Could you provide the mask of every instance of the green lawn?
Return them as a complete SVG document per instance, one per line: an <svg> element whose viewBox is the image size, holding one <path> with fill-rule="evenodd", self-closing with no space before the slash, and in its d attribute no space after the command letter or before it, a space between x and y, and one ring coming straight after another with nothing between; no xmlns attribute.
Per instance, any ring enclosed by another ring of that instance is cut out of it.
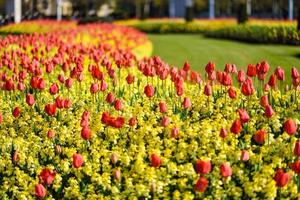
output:
<svg viewBox="0 0 300 200"><path fill-rule="evenodd" d="M223 69L226 63L234 63L238 68L247 66L250 63L256 63L262 60L267 60L272 67L280 66L286 69L289 69L294 66L300 69L300 48L295 46L277 45L267 45L243 43L234 41L224 40L205 38L201 35L183 34L149 34L149 37L153 43L154 47L153 55L159 55L163 60L172 65L181 66L187 59L190 63L192 68L199 70L203 69L206 64L210 60L214 61L219 69Z"/></svg>

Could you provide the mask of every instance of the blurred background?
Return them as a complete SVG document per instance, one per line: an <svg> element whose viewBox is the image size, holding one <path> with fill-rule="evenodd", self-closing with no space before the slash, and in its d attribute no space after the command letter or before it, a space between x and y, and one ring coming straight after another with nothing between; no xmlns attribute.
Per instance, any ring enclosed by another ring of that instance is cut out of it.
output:
<svg viewBox="0 0 300 200"><path fill-rule="evenodd" d="M180 66L188 59L193 69L201 69L208 61L212 60L221 68L227 63L233 63L240 67L244 67L251 63L256 63L266 59L273 68L279 65L286 69L293 66L300 67L300 0L0 0L0 35L17 34L27 34L52 31L54 25L48 26L44 19L69 21L58 28L67 27L67 23L82 24L96 22L107 22L135 28L147 34L153 45L153 55L157 55L171 65ZM35 22L22 23L18 22L35 20Z"/></svg>
<svg viewBox="0 0 300 200"><path fill-rule="evenodd" d="M297 17L300 4L300 0L0 0L0 18L2 24L12 22L14 18L15 7L20 5L21 15L21 19L56 18L59 11L58 6L60 4L62 17L66 19L76 19L95 20L99 18L110 20L134 18L144 19L149 18L163 18L167 17L174 18L185 18L190 21L193 18L222 18L235 17L245 8L248 16L258 18L293 19Z"/></svg>

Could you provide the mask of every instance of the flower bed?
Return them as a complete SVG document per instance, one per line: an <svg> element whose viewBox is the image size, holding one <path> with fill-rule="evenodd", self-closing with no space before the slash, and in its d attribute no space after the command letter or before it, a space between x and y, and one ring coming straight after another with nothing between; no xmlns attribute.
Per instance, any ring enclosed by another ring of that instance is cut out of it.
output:
<svg viewBox="0 0 300 200"><path fill-rule="evenodd" d="M270 67L267 62L261 62L255 65L249 65L247 72L237 70L234 64L226 64L224 71L216 71L212 61L205 68L205 79L196 71L191 70L188 62L179 68L171 67L158 57L147 57L146 47L137 54L135 47L147 45L148 41L146 36L135 30L106 24L80 26L74 29L54 33L12 36L1 39L0 98L0 195L0 199L63 198L71 199L84 198L90 199L103 198L130 199L145 198L191 199L196 198L219 199L250 199L299 198L300 182L299 174L300 168L299 112L300 108L299 93L300 76L296 68L292 68L291 75L294 84L286 88L284 71L279 67L267 77ZM254 88L254 81L260 86Z"/></svg>

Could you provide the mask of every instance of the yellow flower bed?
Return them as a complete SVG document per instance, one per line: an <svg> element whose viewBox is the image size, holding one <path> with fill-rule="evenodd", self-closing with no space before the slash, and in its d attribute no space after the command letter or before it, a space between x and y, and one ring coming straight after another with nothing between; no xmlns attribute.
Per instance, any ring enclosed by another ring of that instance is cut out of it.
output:
<svg viewBox="0 0 300 200"><path fill-rule="evenodd" d="M285 91L281 83L274 86L274 80L270 80L263 91L260 87L252 88L251 81L241 80L241 74L234 71L235 66L230 64L231 70L226 69L222 77L214 71L213 62L207 65L207 78L202 78L185 63L183 69L171 68L157 57L150 58L151 45L146 36L138 31L114 25L103 24L81 26L73 29L38 35L9 36L1 39L0 96L0 199L32 199L36 198L55 199L137 199L141 198L168 199L273 199L277 197L295 199L300 198L295 168L290 165L299 159L296 142L299 138L299 98L300 92L296 89L298 77L294 67L295 87ZM268 95L269 103L263 107L260 98L264 95ZM244 121L239 127L232 127L235 120ZM243 108L249 116L239 114L237 110ZM229 88L235 91L235 95L226 93ZM286 125L287 119L292 119L293 123ZM268 136L263 139L264 133L258 130L264 130ZM267 63L257 65L259 70ZM242 151L247 154L241 156ZM221 137L220 130L224 131Z"/></svg>

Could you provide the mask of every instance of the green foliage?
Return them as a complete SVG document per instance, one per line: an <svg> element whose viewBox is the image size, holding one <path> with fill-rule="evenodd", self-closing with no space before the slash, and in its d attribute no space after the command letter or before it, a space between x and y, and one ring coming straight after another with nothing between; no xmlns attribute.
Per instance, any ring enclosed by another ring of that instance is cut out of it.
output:
<svg viewBox="0 0 300 200"><path fill-rule="evenodd" d="M237 25L239 26L228 27L217 30L211 30L205 31L204 35L208 37L219 38L232 39L236 40L249 42L254 43L268 43L283 44L300 45L300 33L295 27L291 26L265 26L245 25Z"/></svg>
<svg viewBox="0 0 300 200"><path fill-rule="evenodd" d="M200 24L190 22L190 23L170 22L167 22L163 23L139 23L132 25L131 26L140 30L141 31L148 33L161 33L159 34L168 33L203 33L208 28L207 26L199 25Z"/></svg>

